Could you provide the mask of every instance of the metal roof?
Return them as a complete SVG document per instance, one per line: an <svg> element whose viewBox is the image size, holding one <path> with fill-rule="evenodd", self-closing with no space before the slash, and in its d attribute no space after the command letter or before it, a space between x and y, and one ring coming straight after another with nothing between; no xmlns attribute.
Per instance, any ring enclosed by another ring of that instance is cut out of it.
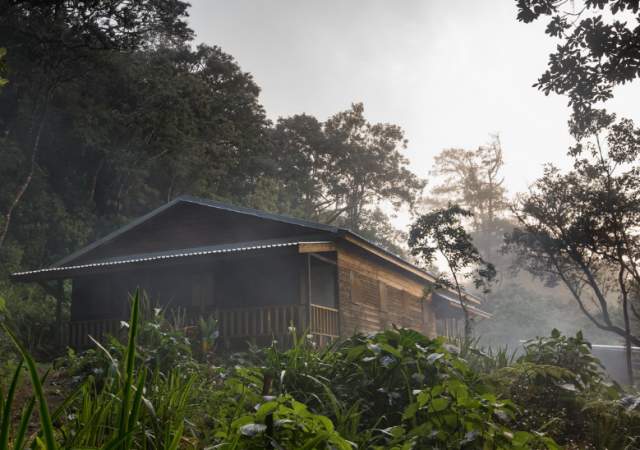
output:
<svg viewBox="0 0 640 450"><path fill-rule="evenodd" d="M437 291L433 294L435 299L441 299L457 307L462 308L462 304L455 294L449 292L441 291ZM485 318L490 318L493 316L491 314L486 312L475 306L465 303L467 309L475 314ZM466 292L462 294L469 299L479 304L480 301Z"/></svg>
<svg viewBox="0 0 640 450"><path fill-rule="evenodd" d="M325 234L324 238L350 238L363 245L368 245L385 257L407 270L431 282L435 281L436 277L428 271L383 248L366 238L348 229L328 225L278 214L270 213L250 208L232 205L212 200L185 195L177 197L171 201L132 221L111 233L99 239L55 263L49 268L13 273L12 277L18 279L30 275L60 272L67 270L115 265L143 261L153 261L170 258L175 258L177 254L195 254L202 251L208 251L219 246L180 250L173 252L161 252L157 254L131 255L110 260L103 260L85 264L76 265L70 264L79 257L125 233L161 213L180 203L186 203L203 206L236 213L254 216L262 219L275 221L312 229ZM481 303L477 299L468 294L464 294L473 302ZM310 242L297 237L299 243ZM235 243L230 245L237 247L244 243ZM211 250L212 253L219 253L222 251L215 251ZM286 245L297 245L293 242ZM226 250L230 251L241 251L239 250Z"/></svg>
<svg viewBox="0 0 640 450"><path fill-rule="evenodd" d="M403 258L383 248L366 238L348 229L328 225L278 214L270 213L250 208L232 205L212 200L185 195L179 197L132 221L111 233L101 238L53 264L52 267L59 267L67 265L79 257L125 233L179 203L189 203L237 213L249 215L267 220L271 220L312 229L320 232L329 233L337 237L349 235L362 242L370 245L394 260L398 263L407 265L420 272L432 281L436 280L433 274L407 261Z"/></svg>
<svg viewBox="0 0 640 450"><path fill-rule="evenodd" d="M274 214L250 208L236 206L206 199L189 196L180 196L140 217L135 219L111 233L97 240L53 264L54 267L62 266L134 228L179 203L189 203L242 214L251 215L259 218L291 224L324 232L335 234L346 231L339 228L304 220L294 218L282 215Z"/></svg>
<svg viewBox="0 0 640 450"><path fill-rule="evenodd" d="M85 269L117 266L121 265L184 258L229 253L250 252L250 251L297 246L301 244L318 243L329 243L332 241L323 241L315 239L298 239L294 240L280 240L258 241L199 247L133 255L105 259L91 263L77 265L61 266L54 266L37 270L18 272L11 275L15 278L28 278L32 276L49 273L66 272L75 271Z"/></svg>

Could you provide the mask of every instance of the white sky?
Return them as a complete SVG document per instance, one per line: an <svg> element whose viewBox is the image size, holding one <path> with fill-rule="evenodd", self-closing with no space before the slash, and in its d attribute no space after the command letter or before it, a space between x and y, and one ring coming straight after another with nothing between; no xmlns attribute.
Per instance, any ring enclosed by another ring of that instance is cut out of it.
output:
<svg viewBox="0 0 640 450"><path fill-rule="evenodd" d="M516 21L515 1L503 0L268 0L192 0L191 25L197 33L197 40L220 46L236 58L243 70L251 72L262 89L261 100L271 119L305 112L323 120L333 113L348 108L351 102L363 101L369 121L394 123L403 127L409 140L407 153L413 170L420 176L427 177L434 155L447 146L473 148L488 141L489 133L500 132L506 163L504 174L510 193L523 190L540 175L545 161L567 166L566 150L571 141L567 131L568 108L564 97L544 95L531 86L546 67L547 57L556 43L544 34L544 23L523 24ZM640 122L640 82L615 91L617 97L606 105L609 109Z"/></svg>

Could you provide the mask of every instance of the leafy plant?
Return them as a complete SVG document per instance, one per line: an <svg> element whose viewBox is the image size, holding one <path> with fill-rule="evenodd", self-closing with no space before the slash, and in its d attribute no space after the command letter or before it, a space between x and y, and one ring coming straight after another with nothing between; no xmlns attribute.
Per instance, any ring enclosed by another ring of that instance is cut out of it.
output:
<svg viewBox="0 0 640 450"><path fill-rule="evenodd" d="M255 412L243 415L232 422L229 432L221 431L217 436L225 442L217 448L226 449L282 448L293 449L330 449L350 450L354 448L353 444L346 440L337 433L331 420L322 415L311 413L305 405L295 400L290 395L283 395L258 405Z"/></svg>

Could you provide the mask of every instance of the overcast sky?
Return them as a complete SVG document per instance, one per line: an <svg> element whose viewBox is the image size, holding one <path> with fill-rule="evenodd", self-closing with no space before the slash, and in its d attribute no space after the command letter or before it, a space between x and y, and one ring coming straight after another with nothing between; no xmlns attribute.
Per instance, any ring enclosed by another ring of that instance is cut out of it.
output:
<svg viewBox="0 0 640 450"><path fill-rule="evenodd" d="M420 176L427 177L434 155L444 148L454 147L474 148L488 141L490 133L500 132L506 161L505 175L510 194L522 190L540 175L545 162L567 165L565 153L571 141L567 131L568 108L564 97L546 97L531 86L546 66L547 56L556 43L545 35L543 22L525 25L516 21L515 1L506 0L465 1L460 0L192 0L191 25L197 33L197 40L220 46L236 58L243 70L251 72L262 89L261 100L271 119L304 112L323 120L335 112L346 109L353 102L363 102L368 120L394 123L403 127L409 140L407 153L414 171ZM640 82L616 91L616 100L608 103L608 108L639 122Z"/></svg>

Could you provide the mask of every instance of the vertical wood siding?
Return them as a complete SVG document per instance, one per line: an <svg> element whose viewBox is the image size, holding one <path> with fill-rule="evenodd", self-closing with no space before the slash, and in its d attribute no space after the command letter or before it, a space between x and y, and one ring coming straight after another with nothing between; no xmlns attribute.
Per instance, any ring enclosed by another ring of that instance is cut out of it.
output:
<svg viewBox="0 0 640 450"><path fill-rule="evenodd" d="M375 332L395 325L414 329L430 336L435 336L435 317L430 298L424 298L424 285L402 274L372 262L356 252L345 249L338 249L338 280L340 323L341 335L348 336L355 332Z"/></svg>

